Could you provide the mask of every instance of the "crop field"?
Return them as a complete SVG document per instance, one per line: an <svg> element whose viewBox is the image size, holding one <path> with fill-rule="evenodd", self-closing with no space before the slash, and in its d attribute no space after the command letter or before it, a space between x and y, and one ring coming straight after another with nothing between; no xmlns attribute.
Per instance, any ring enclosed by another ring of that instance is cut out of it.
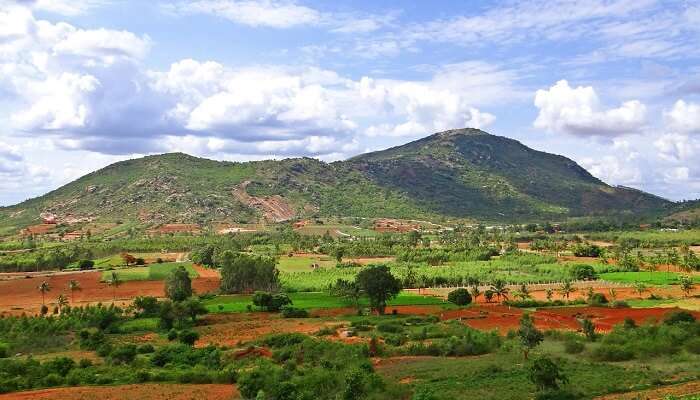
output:
<svg viewBox="0 0 700 400"><path fill-rule="evenodd" d="M160 263L139 267L129 267L112 271L102 271L102 281L108 281L112 277L112 272L115 272L121 281L142 281L146 280L157 281L163 280L169 275L171 271L180 266L183 266L188 272L190 278L196 278L198 275L197 271L193 268L192 263Z"/></svg>

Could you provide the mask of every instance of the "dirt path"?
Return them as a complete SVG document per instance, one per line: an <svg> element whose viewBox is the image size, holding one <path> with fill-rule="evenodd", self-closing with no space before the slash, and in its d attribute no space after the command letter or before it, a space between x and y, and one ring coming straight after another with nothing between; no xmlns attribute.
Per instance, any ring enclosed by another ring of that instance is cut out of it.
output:
<svg viewBox="0 0 700 400"><path fill-rule="evenodd" d="M668 396L679 396L700 394L700 381L693 381L686 383L653 389L631 392L627 393L615 394L598 397L595 399L597 400L658 400L666 398Z"/></svg>
<svg viewBox="0 0 700 400"><path fill-rule="evenodd" d="M240 397L234 385L214 384L191 385L187 384L140 384L136 385L68 387L11 393L0 395L0 400L112 400L134 399L145 400L187 400L196 399L219 400L229 400Z"/></svg>

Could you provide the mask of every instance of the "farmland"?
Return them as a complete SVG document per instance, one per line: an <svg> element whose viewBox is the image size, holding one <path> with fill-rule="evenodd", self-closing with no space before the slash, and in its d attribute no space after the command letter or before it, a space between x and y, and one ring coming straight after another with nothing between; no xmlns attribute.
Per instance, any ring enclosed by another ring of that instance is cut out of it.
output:
<svg viewBox="0 0 700 400"><path fill-rule="evenodd" d="M508 232L483 232L477 228L437 233L380 233L349 237L282 227L265 231L209 236L138 236L101 243L99 236L68 245L49 241L35 243L35 251L20 253L26 260L46 254L61 254L68 258L62 271L40 266L37 271L2 273L0 307L0 351L20 356L0 358L1 399L27 395L41 399L131 395L162 384L161 395L242 398L260 393L278 393L280 379L288 392L302 397L308 388L337 396L350 385L347 376L358 375L367 398L392 399L532 398L541 392L528 377L533 360L549 359L569 381L558 389L575 399L684 386L699 380L700 360L695 336L700 317L695 252L656 238L653 246L623 247L611 236L609 246L598 248L570 234L531 237L525 246L516 245ZM519 332L526 317L543 336L525 361ZM379 304L368 294L372 281L392 279L398 291ZM471 294L467 303L460 305L451 297L458 287ZM19 369L29 371L33 379L21 380L11 374ZM23 241L12 241L4 247L22 251ZM85 256L92 256L92 268L82 270ZM291 372L282 373L291 360L300 364ZM187 279L173 277L181 266ZM583 321L589 321L593 329L585 333ZM367 273L380 274L363 282Z"/></svg>

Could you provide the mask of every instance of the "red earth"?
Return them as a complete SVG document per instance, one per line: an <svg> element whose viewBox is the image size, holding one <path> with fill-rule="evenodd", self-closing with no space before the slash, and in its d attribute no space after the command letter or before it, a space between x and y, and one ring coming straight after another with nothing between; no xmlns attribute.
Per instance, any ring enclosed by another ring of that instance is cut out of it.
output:
<svg viewBox="0 0 700 400"><path fill-rule="evenodd" d="M203 384L199 385L183 384L140 384L136 385L104 386L69 387L38 390L12 393L0 395L0 400L112 400L132 399L149 400L189 400L193 399L228 400L239 398L239 394L234 385L216 384Z"/></svg>

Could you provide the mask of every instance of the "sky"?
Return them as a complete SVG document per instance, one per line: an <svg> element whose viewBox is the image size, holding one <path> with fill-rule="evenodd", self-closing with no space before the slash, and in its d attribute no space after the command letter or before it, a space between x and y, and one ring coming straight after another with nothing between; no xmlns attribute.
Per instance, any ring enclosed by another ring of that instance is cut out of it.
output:
<svg viewBox="0 0 700 400"><path fill-rule="evenodd" d="M238 161L305 156L332 161L401 144L447 129L472 127L515 139L533 148L570 157L607 183L641 189L674 200L700 198L700 8L699 1L615 0L400 1L242 0L142 1L98 0L0 0L0 205L9 205L47 192L112 162L151 154L179 151L213 159Z"/></svg>

